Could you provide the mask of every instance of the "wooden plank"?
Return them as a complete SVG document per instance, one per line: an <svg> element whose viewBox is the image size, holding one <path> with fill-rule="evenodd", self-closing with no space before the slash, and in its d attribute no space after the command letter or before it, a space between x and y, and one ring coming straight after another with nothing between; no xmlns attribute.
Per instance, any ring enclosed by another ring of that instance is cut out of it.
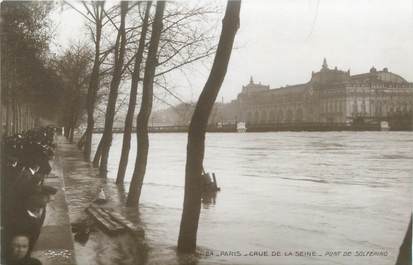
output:
<svg viewBox="0 0 413 265"><path fill-rule="evenodd" d="M88 209L87 207L87 212L100 224L107 230L111 232L114 232L114 228L112 224L111 224L105 219L101 216L100 215L95 209L89 207Z"/></svg>
<svg viewBox="0 0 413 265"><path fill-rule="evenodd" d="M212 173L214 186L215 190L218 190L218 187L216 179L215 173Z"/></svg>
<svg viewBox="0 0 413 265"><path fill-rule="evenodd" d="M106 212L100 207L92 206L97 213L102 217L109 223L117 230L123 230L124 228L121 224L114 219Z"/></svg>
<svg viewBox="0 0 413 265"><path fill-rule="evenodd" d="M93 207L101 216L113 226L116 231L121 231L125 229L125 227L119 222L114 218L109 215L103 208Z"/></svg>
<svg viewBox="0 0 413 265"><path fill-rule="evenodd" d="M103 227L108 231L112 233L120 232L124 230L126 229L120 224L115 221L113 221L111 217L100 209L95 207L92 205L87 208L87 210Z"/></svg>
<svg viewBox="0 0 413 265"><path fill-rule="evenodd" d="M119 213L118 212L110 211L108 210L110 209L103 209L102 207L102 211L103 210L113 218L115 219L120 223L126 228L130 231L138 235L139 236L144 237L144 230L139 226L126 219L126 218Z"/></svg>
<svg viewBox="0 0 413 265"><path fill-rule="evenodd" d="M115 232L115 230L113 226L102 217L100 215L96 210L90 207L89 206L86 210L86 212L90 214L93 218L109 232Z"/></svg>

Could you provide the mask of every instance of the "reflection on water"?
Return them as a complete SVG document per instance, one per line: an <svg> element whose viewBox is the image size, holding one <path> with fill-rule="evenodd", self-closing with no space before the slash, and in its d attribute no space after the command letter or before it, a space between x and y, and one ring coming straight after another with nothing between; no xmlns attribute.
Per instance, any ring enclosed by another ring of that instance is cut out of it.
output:
<svg viewBox="0 0 413 265"><path fill-rule="evenodd" d="M407 225L412 207L413 134L408 132L281 132L279 133L207 134L205 169L216 173L221 190L216 197L203 198L198 237L200 251L210 250L215 254L221 251L237 251L248 256L209 256L201 255L198 264L274 264L275 260L279 264L394 264ZM174 250L178 236L182 208L187 134L151 134L148 166L141 197L140 218L146 230L146 235L150 249L148 264L162 264ZM348 257L275 257L249 256L249 251L314 251L324 255L325 251L388 251L388 256ZM122 135L115 133L110 156L109 177L115 179L121 149ZM129 182L133 169L133 163L136 150L132 150L127 176ZM101 135L94 135L95 148ZM173 263L180 263L178 256Z"/></svg>
<svg viewBox="0 0 413 265"><path fill-rule="evenodd" d="M202 204L205 209L207 209L211 206L215 206L217 198L217 193L219 192L207 192L202 194Z"/></svg>

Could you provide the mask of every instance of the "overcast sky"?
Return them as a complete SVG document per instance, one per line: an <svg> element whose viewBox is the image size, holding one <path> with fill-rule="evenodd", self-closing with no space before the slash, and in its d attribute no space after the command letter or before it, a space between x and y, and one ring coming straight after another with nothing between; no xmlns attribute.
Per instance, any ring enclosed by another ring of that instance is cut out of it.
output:
<svg viewBox="0 0 413 265"><path fill-rule="evenodd" d="M366 72L374 65L378 70L385 67L413 83L413 0L264 0L244 0L241 9L241 26L236 38L236 48L233 52L227 74L219 98L228 101L235 99L242 86L248 83L250 76L254 76L254 81L269 85L273 88L307 82L311 76L311 71L317 71L321 68L322 60L326 58L329 66L345 70L350 69L351 75ZM57 33L55 44L61 45L61 49L54 48L55 52L61 50L71 41L87 37L86 33L81 33L84 28L82 18L73 11L67 10L54 17L57 27ZM196 100L208 76L208 71L200 67L199 70L186 75L178 74L172 84L177 93L186 101ZM222 13L218 19L211 23L217 23L223 17ZM169 103L179 103L171 98Z"/></svg>

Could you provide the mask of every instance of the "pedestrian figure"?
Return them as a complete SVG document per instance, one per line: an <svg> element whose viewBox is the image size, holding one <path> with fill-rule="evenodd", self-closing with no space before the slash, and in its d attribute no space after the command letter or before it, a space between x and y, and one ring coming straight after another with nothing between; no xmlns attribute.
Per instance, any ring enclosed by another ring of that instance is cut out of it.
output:
<svg viewBox="0 0 413 265"><path fill-rule="evenodd" d="M41 228L43 224L45 218L46 212L46 204L48 197L40 193L35 194L29 194L27 198L25 199L23 204L23 208L20 209L16 209L7 216L7 229L8 235L14 237L14 236L22 233L28 236L30 242L29 247L29 252L31 252L40 234Z"/></svg>
<svg viewBox="0 0 413 265"><path fill-rule="evenodd" d="M29 236L28 236L24 234L16 234L11 241L10 249L10 253L7 264L10 265L40 265L42 264L38 259L30 257L30 241Z"/></svg>

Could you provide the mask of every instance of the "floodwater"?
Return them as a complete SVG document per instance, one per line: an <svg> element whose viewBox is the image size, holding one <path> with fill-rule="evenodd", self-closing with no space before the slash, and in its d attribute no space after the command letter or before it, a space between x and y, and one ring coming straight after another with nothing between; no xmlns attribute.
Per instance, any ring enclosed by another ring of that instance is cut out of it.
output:
<svg viewBox="0 0 413 265"><path fill-rule="evenodd" d="M413 159L413 132L275 132L271 133L207 133L205 163L205 170L216 173L218 184L221 188L214 201L203 205L199 222L198 243L201 254L196 264L377 264L394 264L409 221L412 205ZM182 209L187 134L150 134L150 148L147 172L141 198L140 219L146 231L147 242L150 249L148 264L171 264L168 260L176 245ZM115 134L110 155L109 178L115 178L122 144L122 134ZM127 181L131 178L136 150L132 148L130 161L127 173ZM94 149L95 147L101 135L94 135ZM134 136L132 146L136 146L136 140Z"/></svg>

